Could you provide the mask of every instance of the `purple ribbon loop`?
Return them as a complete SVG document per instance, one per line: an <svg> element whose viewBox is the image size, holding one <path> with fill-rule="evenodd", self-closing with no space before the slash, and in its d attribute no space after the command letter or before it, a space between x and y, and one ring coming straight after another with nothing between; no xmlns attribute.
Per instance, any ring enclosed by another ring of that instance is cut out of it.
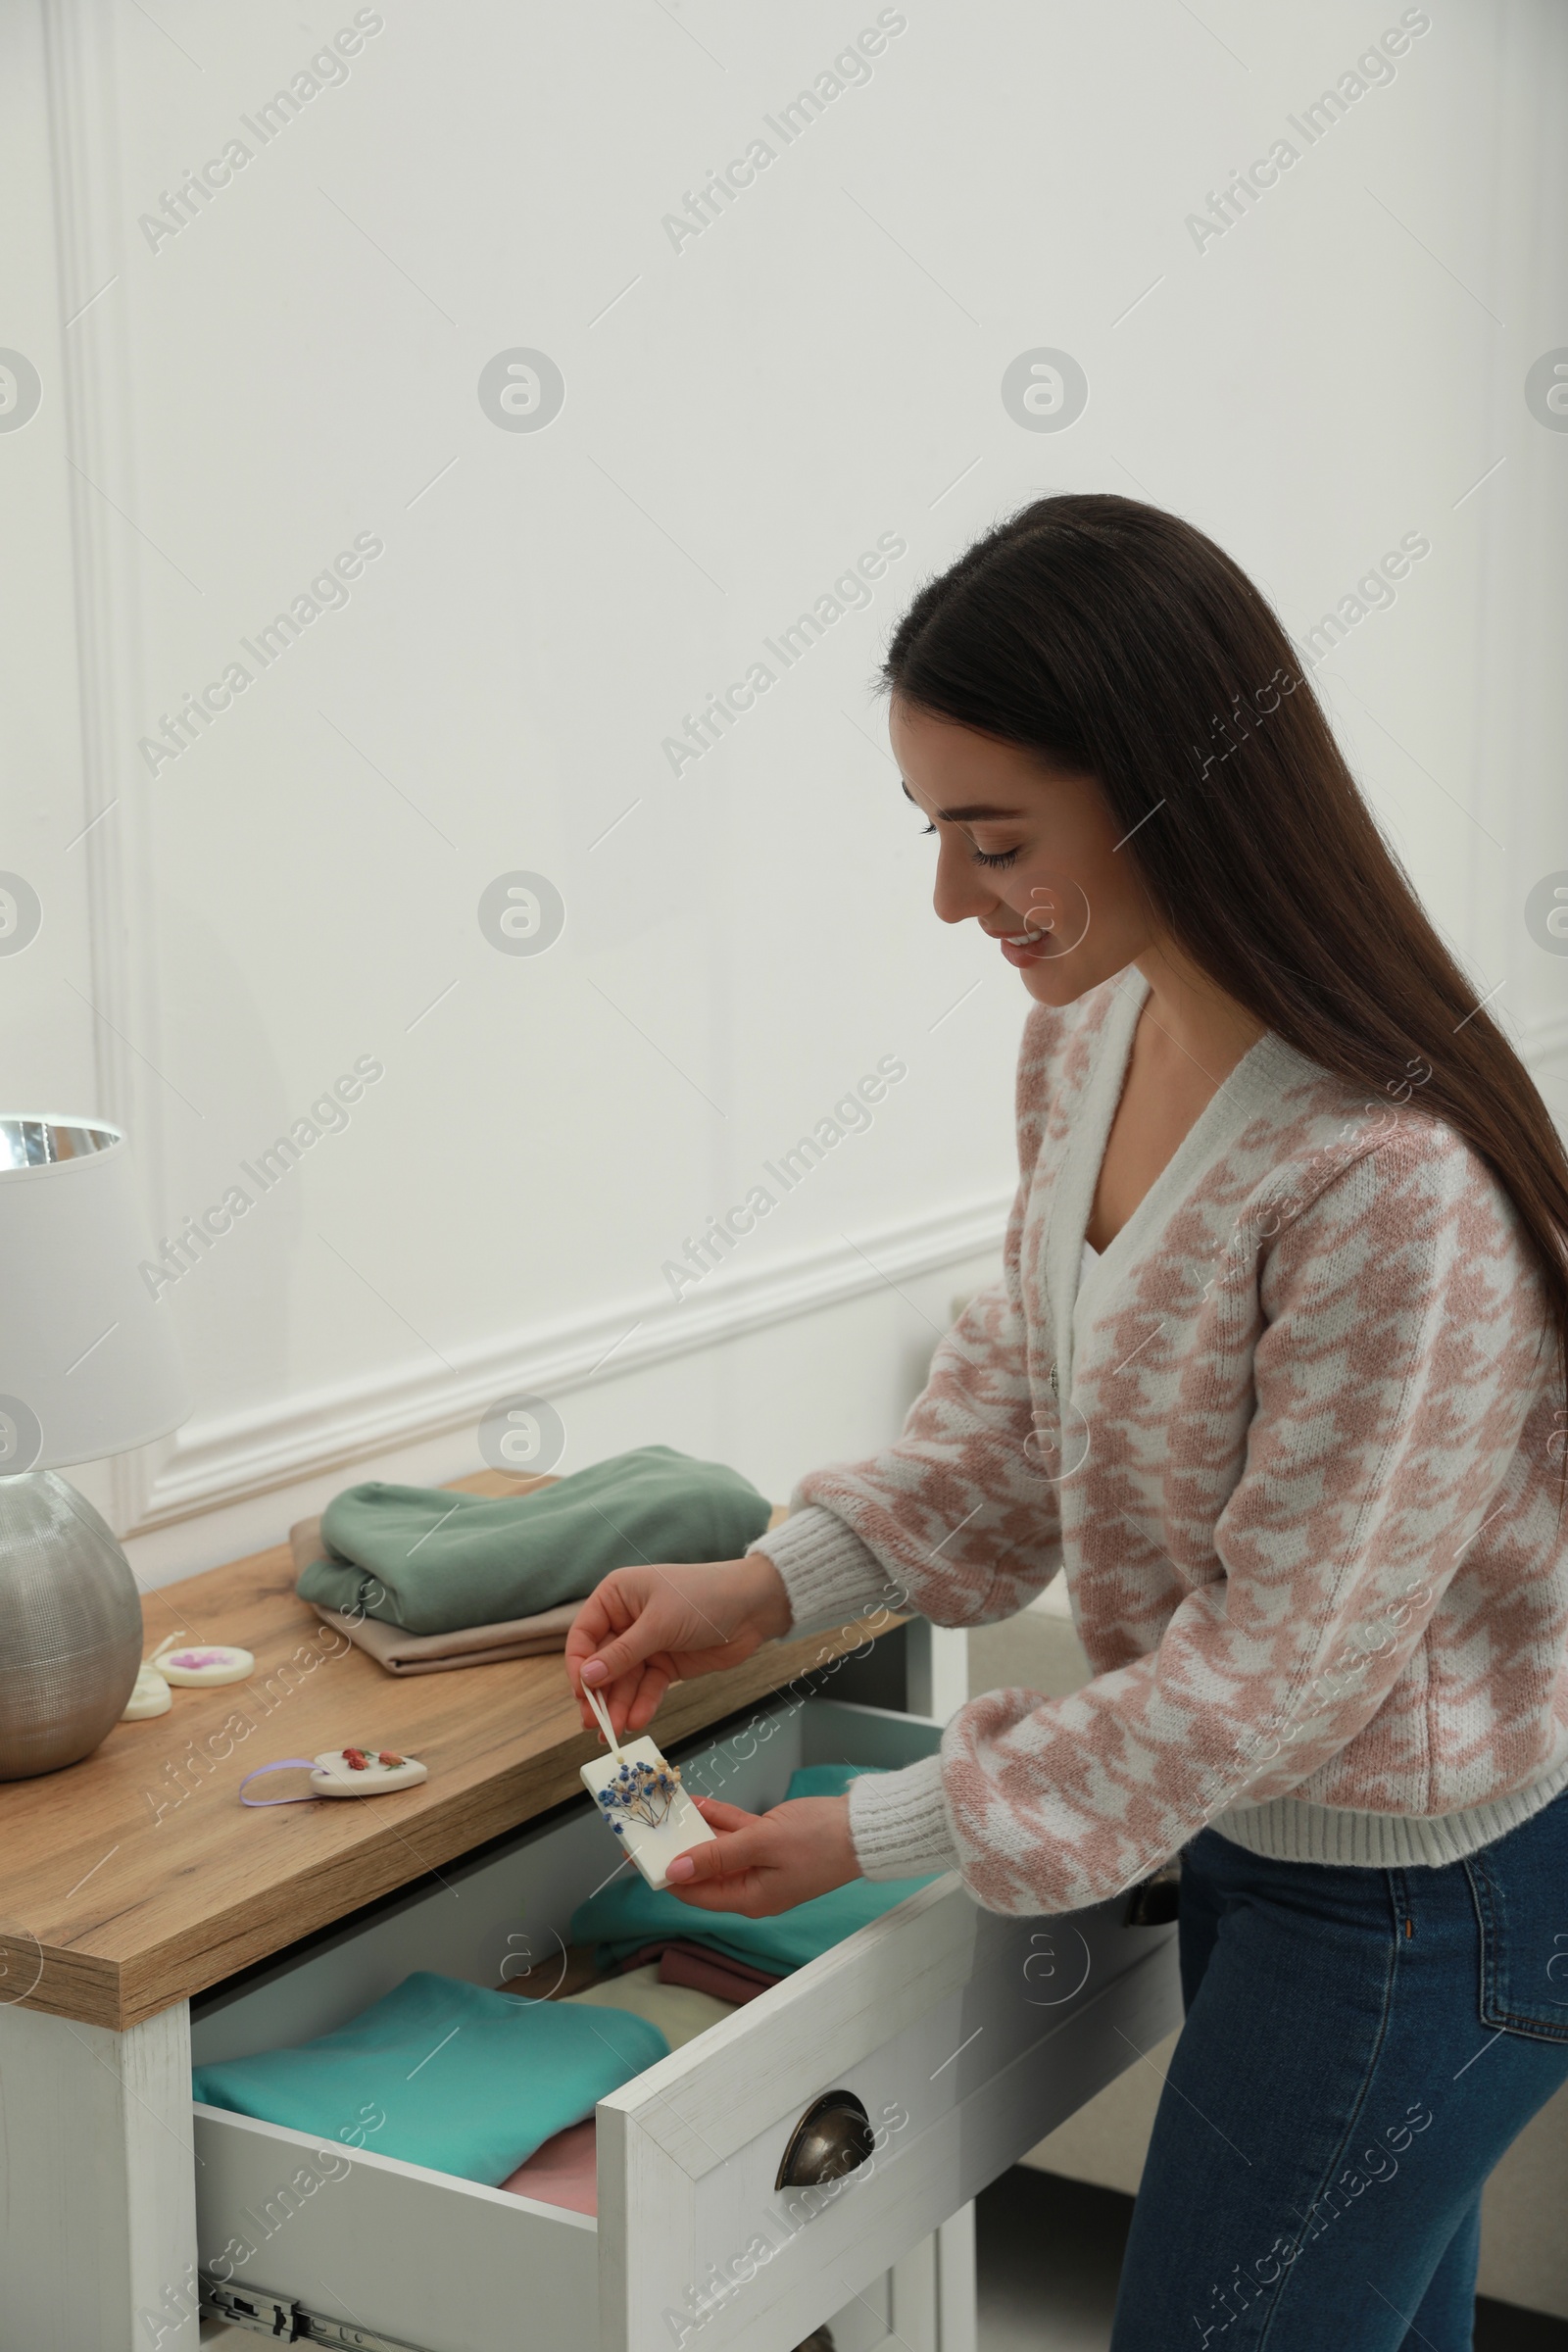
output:
<svg viewBox="0 0 1568 2352"><path fill-rule="evenodd" d="M314 1801L317 1792L310 1790L301 1795L272 1799L252 1799L244 1796L244 1790L251 1781L268 1774L294 1769L316 1770L316 1759L294 1759L282 1760L257 1768L245 1776L240 1785L240 1800L242 1804L254 1807L266 1807L304 1801Z"/></svg>

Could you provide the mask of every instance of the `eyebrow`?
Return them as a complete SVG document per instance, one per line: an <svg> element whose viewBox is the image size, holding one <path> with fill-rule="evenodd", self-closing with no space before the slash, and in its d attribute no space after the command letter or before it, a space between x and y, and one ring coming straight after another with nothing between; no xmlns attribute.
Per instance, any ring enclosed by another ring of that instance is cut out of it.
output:
<svg viewBox="0 0 1568 2352"><path fill-rule="evenodd" d="M945 822L965 823L1015 819L1024 813L1019 809L1003 808L985 804L975 804L957 808L936 810L937 816ZM913 796L909 793L907 783L901 778L901 784L906 798L913 802Z"/></svg>

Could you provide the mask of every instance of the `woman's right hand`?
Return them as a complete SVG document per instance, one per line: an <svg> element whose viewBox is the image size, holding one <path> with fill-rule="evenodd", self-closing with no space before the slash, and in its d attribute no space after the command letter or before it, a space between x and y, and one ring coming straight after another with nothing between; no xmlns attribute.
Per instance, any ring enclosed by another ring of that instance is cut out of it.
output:
<svg viewBox="0 0 1568 2352"><path fill-rule="evenodd" d="M597 1729L597 1719L584 1694L584 1683L595 1689L610 1712L617 1737L634 1736L648 1727L669 1683L739 1664L766 1641L787 1633L793 1618L786 1589L774 1563L764 1554L752 1553L739 1560L701 1564L658 1564L620 1568L606 1576L583 1602L566 1637L565 1663L585 1728Z"/></svg>

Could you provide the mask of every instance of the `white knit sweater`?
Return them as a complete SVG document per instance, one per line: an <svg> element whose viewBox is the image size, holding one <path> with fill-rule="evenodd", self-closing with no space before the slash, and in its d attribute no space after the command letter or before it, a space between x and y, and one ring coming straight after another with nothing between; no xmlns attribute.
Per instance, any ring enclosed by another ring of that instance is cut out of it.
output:
<svg viewBox="0 0 1568 2352"><path fill-rule="evenodd" d="M1265 1035L1226 1080L1126 1225L1081 1276L1084 1232L1146 986L1134 971L1061 1010L1037 1005L1026 1023L1016 1091L1021 1182L1005 1235L1004 1279L975 1299L943 1344L898 1442L870 1460L819 1469L799 1483L788 1521L756 1544L781 1570L799 1633L889 1606L956 1627L1010 1617L1061 1570L1093 1681L1062 1699L1008 1688L970 1701L946 1726L938 1757L852 1784L849 1824L863 1872L874 1880L956 1866L982 1906L1014 1914L1061 1911L1107 1897L1153 1871L1206 1824L1258 1854L1389 1868L1446 1864L1508 1832L1568 1786L1568 1516L1560 1506L1565 1415L1542 1287L1506 1195L1474 1152L1419 1108L1419 1078L1394 1072L1379 1103Z"/></svg>

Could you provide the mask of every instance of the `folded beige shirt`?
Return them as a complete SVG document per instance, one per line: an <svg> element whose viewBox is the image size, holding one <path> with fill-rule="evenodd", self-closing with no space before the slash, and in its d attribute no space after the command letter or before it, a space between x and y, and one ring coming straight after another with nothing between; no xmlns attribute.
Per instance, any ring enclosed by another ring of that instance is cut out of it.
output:
<svg viewBox="0 0 1568 2352"><path fill-rule="evenodd" d="M564 1650L567 1632L582 1604L577 1600L527 1617L422 1637L368 1616L354 1618L316 1602L311 1604L322 1622L346 1636L392 1675L430 1673ZM319 1517L291 1526L289 1537L296 1577L323 1554ZM769 1526L783 1522L787 1506L775 1506Z"/></svg>

